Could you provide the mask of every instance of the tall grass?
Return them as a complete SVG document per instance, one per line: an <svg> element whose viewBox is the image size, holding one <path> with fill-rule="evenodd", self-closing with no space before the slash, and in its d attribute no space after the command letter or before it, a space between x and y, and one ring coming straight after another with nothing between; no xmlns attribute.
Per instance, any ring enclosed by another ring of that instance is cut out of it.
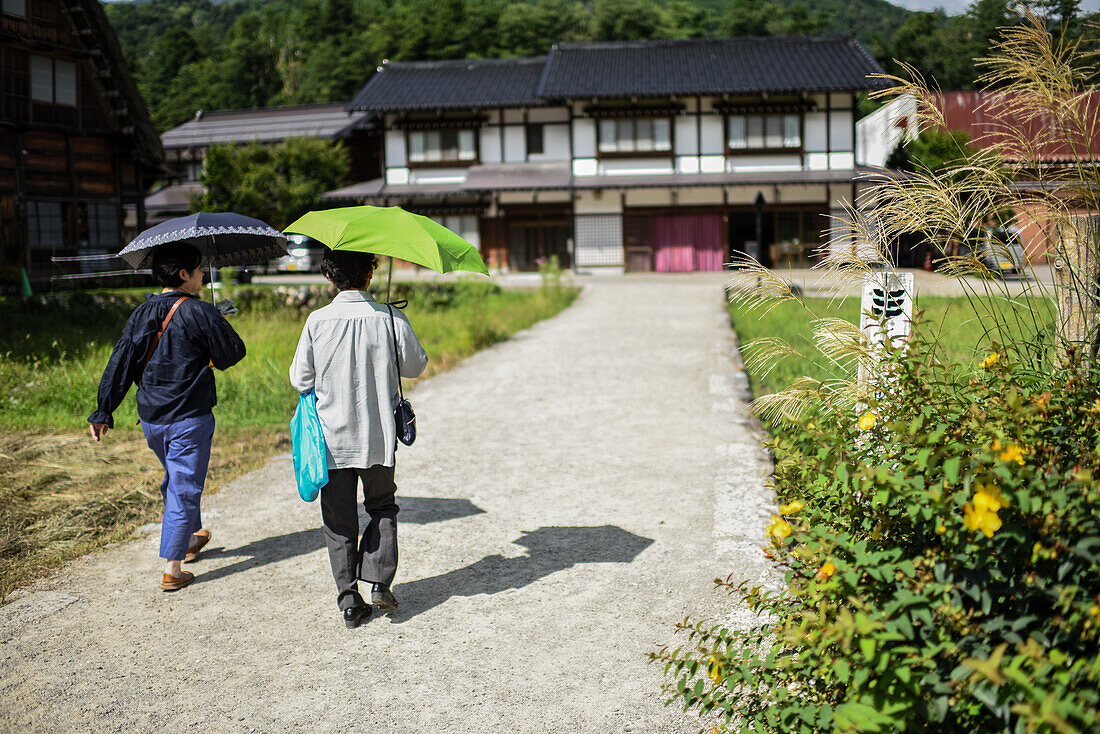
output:
<svg viewBox="0 0 1100 734"><path fill-rule="evenodd" d="M747 371L754 395L758 396L780 392L800 378L806 377L822 381L848 379L851 373L850 364L843 360L828 359L818 350L815 329L822 319L839 319L854 324L860 320L860 300L856 298L809 298L802 301L788 301L775 304L765 312L750 305L735 303L729 306L731 321L743 345ZM917 300L917 321L914 331L935 333L936 358L946 363L977 364L994 346L994 338L981 314L997 308L1025 308L1034 312L1041 329L1053 328L1054 309L1048 300L1037 298L1016 299L1014 306L986 300L961 297L928 297ZM754 343L760 344L762 340L780 340L791 348L787 356L769 365L753 362ZM1027 322L1021 321L1015 333L1019 338L1032 339L1036 335L1028 331Z"/></svg>

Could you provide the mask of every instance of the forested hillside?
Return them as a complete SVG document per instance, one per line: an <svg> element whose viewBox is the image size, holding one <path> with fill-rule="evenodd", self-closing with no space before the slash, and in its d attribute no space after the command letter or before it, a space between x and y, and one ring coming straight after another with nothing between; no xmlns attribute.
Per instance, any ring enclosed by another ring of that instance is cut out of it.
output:
<svg viewBox="0 0 1100 734"><path fill-rule="evenodd" d="M163 130L190 118L197 109L221 109L349 100L383 59L402 60L532 56L545 54L554 41L611 40L853 32L890 71L892 58L904 59L946 88L970 88L976 74L970 59L983 54L997 28L1017 21L1014 0L976 0L966 15L948 17L942 13L913 13L881 0L686 0L531 0L522 3L499 0L233 0L217 3L206 0L152 0L142 3L113 3L106 6L158 126ZM1076 0L1037 0L1052 7L1043 9L1081 25Z"/></svg>

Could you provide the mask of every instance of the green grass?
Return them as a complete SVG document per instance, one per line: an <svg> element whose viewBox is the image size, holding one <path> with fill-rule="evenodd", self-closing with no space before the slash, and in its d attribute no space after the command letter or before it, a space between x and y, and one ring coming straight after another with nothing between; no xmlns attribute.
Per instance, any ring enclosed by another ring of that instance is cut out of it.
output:
<svg viewBox="0 0 1100 734"><path fill-rule="evenodd" d="M24 310L11 303L0 310L7 327L0 334L0 425L10 428L85 428L86 417L94 410L97 387L103 368L130 312L128 308L61 309L52 307ZM426 377L563 309L576 295L572 289L505 290L473 285L459 289L455 298L444 308L421 299L411 299L406 313L430 359ZM243 362L216 376L219 404L215 411L220 428L257 427L285 427L298 399L288 382L287 373L307 312L294 309L275 309L265 312L248 312L231 317L231 321L249 350ZM132 390L115 414L117 430L135 429L136 409Z"/></svg>
<svg viewBox="0 0 1100 734"><path fill-rule="evenodd" d="M998 317L1006 326L1006 333L1029 340L1039 331L1050 327L1052 305L1044 300L1032 299L1012 304L1002 299L976 299L974 306L965 298L929 297L919 299L916 305L919 315L915 329L925 336L935 335L935 343L940 360L960 363L979 362L992 347L991 335L986 332L993 323L990 313L1009 314ZM816 318L839 318L858 325L860 313L859 298L829 299L808 297L805 301L808 309L795 302L783 303L767 314L733 305L729 309L731 321L743 347L754 340L765 337L780 337L810 360L789 357L782 361L767 375L749 374L753 394L757 396L781 390L797 378L807 376L816 379L837 378L843 374L821 357L812 344L812 321ZM976 311L984 316L977 318Z"/></svg>

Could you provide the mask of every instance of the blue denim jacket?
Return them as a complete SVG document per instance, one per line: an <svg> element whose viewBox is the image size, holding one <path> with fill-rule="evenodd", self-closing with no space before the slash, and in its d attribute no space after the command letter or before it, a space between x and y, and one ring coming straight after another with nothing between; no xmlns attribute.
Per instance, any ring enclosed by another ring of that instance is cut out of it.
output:
<svg viewBox="0 0 1100 734"><path fill-rule="evenodd" d="M144 423L165 424L210 413L217 402L214 376L210 364L219 369L226 369L245 357L245 347L241 339L213 304L177 291L150 295L129 317L122 336L114 348L99 385L97 410L89 416L88 421L113 426L113 414L133 383L139 385L136 397L139 417ZM188 299L177 310L143 372L142 362L160 326L174 303L185 295Z"/></svg>

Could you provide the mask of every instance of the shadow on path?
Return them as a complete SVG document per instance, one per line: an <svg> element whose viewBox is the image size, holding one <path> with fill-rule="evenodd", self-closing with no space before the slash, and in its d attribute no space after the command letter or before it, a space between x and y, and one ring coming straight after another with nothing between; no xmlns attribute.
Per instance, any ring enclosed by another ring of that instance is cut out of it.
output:
<svg viewBox="0 0 1100 734"><path fill-rule="evenodd" d="M591 527L543 527L523 535L516 543L529 549L529 555L511 558L496 554L484 558L466 567L437 576L395 585L394 591L401 603L400 609L389 614L394 623L401 623L454 597L496 593L510 589L521 588L553 573L581 563L630 563L654 541L613 526L605 525Z"/></svg>
<svg viewBox="0 0 1100 734"><path fill-rule="evenodd" d="M237 548L212 547L204 550L197 563L184 566L196 573L195 583L215 581L238 572L282 561L293 557L310 553L325 547L318 510L317 527L257 540ZM399 497L398 523L424 524L450 520L485 513L482 509L466 499L419 497ZM203 562L222 558L238 558L242 559L226 566L208 571L201 571ZM358 508L361 533L368 519L361 503Z"/></svg>

